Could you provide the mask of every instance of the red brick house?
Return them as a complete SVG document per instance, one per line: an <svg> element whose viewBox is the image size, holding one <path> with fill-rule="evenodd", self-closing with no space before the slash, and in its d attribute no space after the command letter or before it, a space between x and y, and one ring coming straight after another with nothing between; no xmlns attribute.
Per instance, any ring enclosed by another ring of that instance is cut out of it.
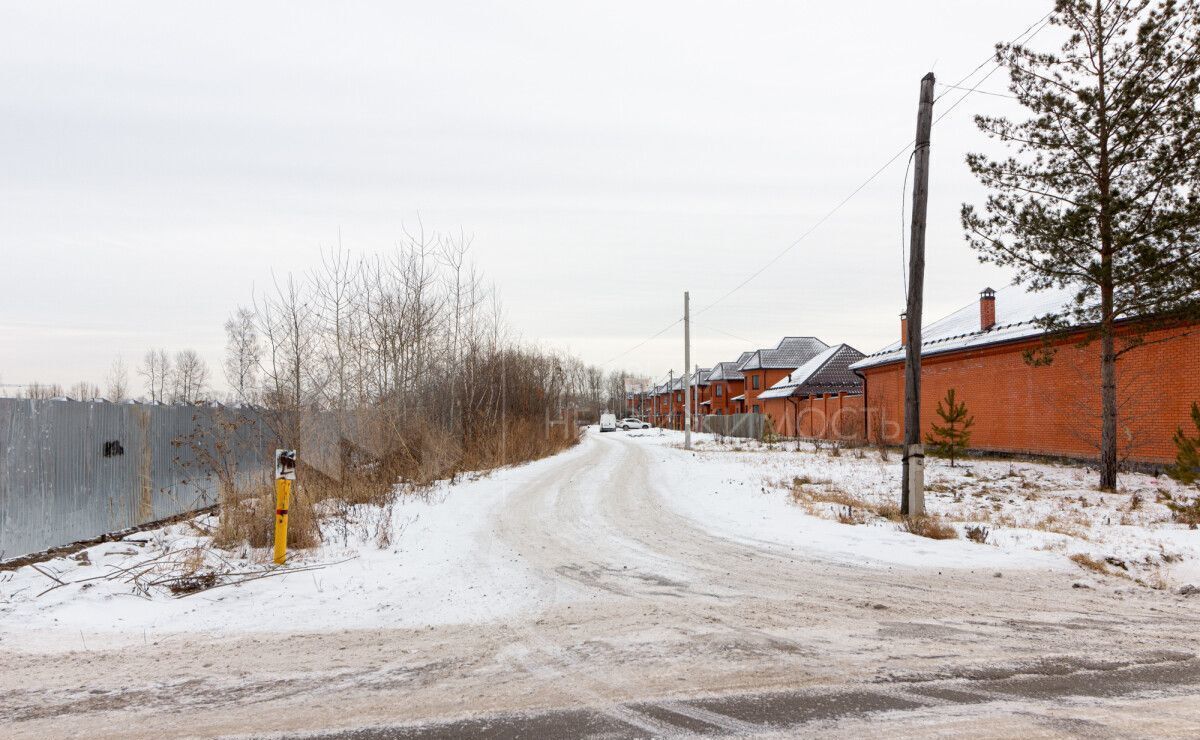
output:
<svg viewBox="0 0 1200 740"><path fill-rule="evenodd" d="M708 405L704 407L704 414L724 415L738 413L737 404L733 399L743 394L744 378L743 374L736 367L750 357L751 352L744 352L737 360L728 362L719 362L708 376Z"/></svg>
<svg viewBox="0 0 1200 740"><path fill-rule="evenodd" d="M922 438L937 418L935 408L951 387L975 419L970 447L978 450L1094 459L1097 455L1100 422L1099 341L1082 344L1086 329L1048 337L1038 319L1061 310L1072 301L1074 290L1027 293L1018 285L996 291L984 290L978 300L925 327L922 339ZM1128 461L1155 464L1174 461L1173 432L1189 422L1190 403L1200 400L1200 325L1158 329L1117 362L1120 454ZM849 367L864 377L864 422L870 439L899 444L903 436L904 348L899 340ZM1026 353L1048 346L1055 352L1050 364L1035 364L1026 360ZM1118 325L1118 347L1121 333L1128 335L1132 324Z"/></svg>
<svg viewBox="0 0 1200 740"><path fill-rule="evenodd" d="M691 397L692 429L700 429L700 416L707 412L703 411L711 404L706 404L709 393L709 378L712 368L700 368L692 374L691 387L692 399Z"/></svg>
<svg viewBox="0 0 1200 740"><path fill-rule="evenodd" d="M744 377L744 397L740 406L748 413L764 413L759 398L760 394L823 351L829 346L815 337L784 337L776 347L756 350L740 363L737 368Z"/></svg>
<svg viewBox="0 0 1200 740"><path fill-rule="evenodd" d="M823 351L758 396L765 412L772 421L775 431L783 436L825 439L863 439L862 412L863 380L848 367L863 358L863 353L848 345L839 344Z"/></svg>

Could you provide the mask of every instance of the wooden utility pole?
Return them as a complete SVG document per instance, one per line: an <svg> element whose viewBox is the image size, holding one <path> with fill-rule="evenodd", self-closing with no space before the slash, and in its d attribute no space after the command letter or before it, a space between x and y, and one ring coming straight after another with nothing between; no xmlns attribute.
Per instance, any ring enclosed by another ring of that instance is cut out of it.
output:
<svg viewBox="0 0 1200 740"><path fill-rule="evenodd" d="M915 165L913 191L907 305L905 384L905 429L903 446L901 515L920 516L924 514L924 454L920 434L920 399L923 287L925 264L925 239L928 196L928 176L935 77L932 71L921 79L920 97L915 144Z"/></svg>
<svg viewBox="0 0 1200 740"><path fill-rule="evenodd" d="M690 380L691 376L689 370L691 366L690 353L690 328L689 293L684 291L684 379L684 443L685 449L691 450L691 434L692 422L691 417Z"/></svg>

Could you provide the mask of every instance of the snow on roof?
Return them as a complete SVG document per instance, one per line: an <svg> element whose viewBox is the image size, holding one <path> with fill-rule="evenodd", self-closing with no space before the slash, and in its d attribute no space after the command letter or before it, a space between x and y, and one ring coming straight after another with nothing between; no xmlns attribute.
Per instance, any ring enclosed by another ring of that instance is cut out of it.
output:
<svg viewBox="0 0 1200 740"><path fill-rule="evenodd" d="M742 394L729 399L731 402L738 401L744 401L745 399L745 394Z"/></svg>
<svg viewBox="0 0 1200 740"><path fill-rule="evenodd" d="M735 361L718 363L709 376L708 380L710 383L720 380L744 380L743 374L736 369L741 359ZM745 356L753 353L744 353Z"/></svg>
<svg viewBox="0 0 1200 740"><path fill-rule="evenodd" d="M996 324L988 330L980 330L979 299L922 328L921 356L933 355L1008 341L1036 337L1045 331L1037 320L1047 315L1060 312L1071 304L1077 288L1055 289L1038 292L1028 292L1021 286L1012 284L997 291L995 297ZM849 369L856 370L902 360L905 354L902 342L896 341L878 351L851 365Z"/></svg>
<svg viewBox="0 0 1200 740"><path fill-rule="evenodd" d="M784 337L775 348L766 348L757 350L739 364L737 369L742 371L769 368L779 368L794 369L800 367L814 356L829 347L824 342L814 337Z"/></svg>
<svg viewBox="0 0 1200 740"><path fill-rule="evenodd" d="M786 398L802 389L814 392L826 392L836 389L854 388L861 385L861 380L849 373L847 369L850 363L862 358L862 353L845 343L828 348L758 395L758 399Z"/></svg>
<svg viewBox="0 0 1200 740"><path fill-rule="evenodd" d="M709 383L709 377L712 372L712 368L700 368L697 372L692 375L692 379L691 386L706 385Z"/></svg>

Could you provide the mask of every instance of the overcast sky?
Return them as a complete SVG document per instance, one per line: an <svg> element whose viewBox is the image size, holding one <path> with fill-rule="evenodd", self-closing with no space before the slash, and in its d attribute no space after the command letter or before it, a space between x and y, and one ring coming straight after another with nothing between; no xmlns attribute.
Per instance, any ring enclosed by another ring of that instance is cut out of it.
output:
<svg viewBox="0 0 1200 740"><path fill-rule="evenodd" d="M1050 9L1050 0L701 3L243 3L109 2L100 3L5 3L0 18L0 383L102 381L115 354L135 365L147 347L196 348L217 368L226 316L275 272L306 270L338 237L355 252L385 251L419 214L426 227L473 234L475 260L500 290L511 326L530 341L569 349L589 362L605 362L680 316L683 289L703 308L774 257L913 137L919 79L932 68L940 82L955 82ZM704 366L799 333L872 351L896 338L903 301L900 251L903 159L753 282L695 320L693 359ZM973 94L933 130L926 306L929 319L948 313L1009 276L975 260L957 221L960 203L981 197L963 163L964 152L989 146L970 121L974 113L1006 110L1005 98ZM657 376L683 366L680 327L610 365ZM1003 92L1006 80L999 71L981 89ZM935 115L962 94L951 89Z"/></svg>

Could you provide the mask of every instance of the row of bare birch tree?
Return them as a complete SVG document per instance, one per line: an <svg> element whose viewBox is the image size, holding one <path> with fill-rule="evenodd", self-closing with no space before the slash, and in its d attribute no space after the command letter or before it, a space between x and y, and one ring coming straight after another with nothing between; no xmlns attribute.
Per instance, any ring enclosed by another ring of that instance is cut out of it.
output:
<svg viewBox="0 0 1200 740"><path fill-rule="evenodd" d="M338 247L324 251L319 267L302 275L273 276L268 290L256 293L249 305L238 308L226 323L225 377L234 399L279 413L283 436L303 437L302 427L316 423L340 426L345 436L381 454L398 475L441 475L448 471L478 469L540 456L575 438L576 421L593 420L604 408L620 409L624 377L587 365L571 355L526 345L507 328L498 296L469 258L470 240L462 235L417 233L407 233L392 252L362 256Z"/></svg>

